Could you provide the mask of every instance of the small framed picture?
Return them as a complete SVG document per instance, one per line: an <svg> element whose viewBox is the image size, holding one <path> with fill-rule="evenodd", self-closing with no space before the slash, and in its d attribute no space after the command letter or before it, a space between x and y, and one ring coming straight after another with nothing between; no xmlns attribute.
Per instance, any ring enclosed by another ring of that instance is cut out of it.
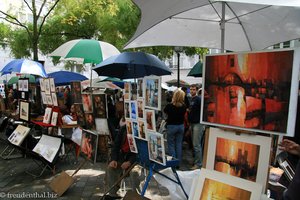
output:
<svg viewBox="0 0 300 200"><path fill-rule="evenodd" d="M45 109L44 119L43 117L43 123L48 124L50 123L51 118L52 108L48 107Z"/></svg>
<svg viewBox="0 0 300 200"><path fill-rule="evenodd" d="M133 120L132 123L132 132L134 137L139 137L139 133L138 122L135 120Z"/></svg>
<svg viewBox="0 0 300 200"><path fill-rule="evenodd" d="M126 119L126 124L127 134L133 135L131 134L133 134L132 127L132 120L128 119Z"/></svg>
<svg viewBox="0 0 300 200"><path fill-rule="evenodd" d="M81 152L86 155L88 159L90 159L94 164L96 161L97 154L98 140L98 134L95 133L89 130L87 130L83 129L82 133L81 146Z"/></svg>
<svg viewBox="0 0 300 200"><path fill-rule="evenodd" d="M58 113L59 112L53 112L52 114L51 121L51 125L56 126L57 125Z"/></svg>
<svg viewBox="0 0 300 200"><path fill-rule="evenodd" d="M144 119L145 117L145 109L144 98L138 98L137 101L137 108L138 118L140 119Z"/></svg>
<svg viewBox="0 0 300 200"><path fill-rule="evenodd" d="M21 91L28 92L29 90L29 79L28 78L24 78L23 81L23 90Z"/></svg>
<svg viewBox="0 0 300 200"><path fill-rule="evenodd" d="M30 103L25 101L20 101L19 116L21 120L28 121L30 120Z"/></svg>
<svg viewBox="0 0 300 200"><path fill-rule="evenodd" d="M48 78L46 80L45 78L43 82L44 82L45 89L45 93L48 95L52 94L51 93L50 86L50 82Z"/></svg>
<svg viewBox="0 0 300 200"><path fill-rule="evenodd" d="M40 86L41 91L44 92L45 92L45 85L44 81L45 79L44 78L40 78L39 80Z"/></svg>
<svg viewBox="0 0 300 200"><path fill-rule="evenodd" d="M144 92L142 91L144 91L143 87L144 87L143 83L143 79L137 79L137 98L143 98L144 96L143 97Z"/></svg>
<svg viewBox="0 0 300 200"><path fill-rule="evenodd" d="M146 124L144 120L138 119L138 124L139 134L139 138L145 140L146 140L146 133L145 124Z"/></svg>
<svg viewBox="0 0 300 200"><path fill-rule="evenodd" d="M137 118L137 101L131 101L130 104L130 117L131 119L136 120Z"/></svg>
<svg viewBox="0 0 300 200"><path fill-rule="evenodd" d="M234 132L230 131L225 131L221 129L211 127L209 130L208 139L206 164L205 168L217 171L241 178L247 180L260 183L263 187L265 189L267 181L271 148L271 137L256 135L242 134L238 135Z"/></svg>
<svg viewBox="0 0 300 200"><path fill-rule="evenodd" d="M255 200L260 199L262 191L262 187L260 184L249 181L228 175L223 173L202 168L200 176L194 181L191 190L189 199L194 200L218 199L226 199L247 200Z"/></svg>
<svg viewBox="0 0 300 200"><path fill-rule="evenodd" d="M46 100L47 98L46 102L47 100L47 105L53 105L53 103L51 95L46 95Z"/></svg>
<svg viewBox="0 0 300 200"><path fill-rule="evenodd" d="M144 89L145 96L145 108L148 108L156 110L161 110L161 77L157 76L149 76L144 78L145 91Z"/></svg>
<svg viewBox="0 0 300 200"><path fill-rule="evenodd" d="M130 100L131 98L131 94L130 96L131 92L131 83L129 82L125 82L124 85L124 100Z"/></svg>
<svg viewBox="0 0 300 200"><path fill-rule="evenodd" d="M56 93L51 93L52 101L52 102L54 106L58 106L57 96Z"/></svg>
<svg viewBox="0 0 300 200"><path fill-rule="evenodd" d="M52 92L56 92L55 87L54 78L49 78L50 90Z"/></svg>
<svg viewBox="0 0 300 200"><path fill-rule="evenodd" d="M131 111L130 106L130 101L126 100L124 102L124 115L126 119L130 119L130 109Z"/></svg>
<svg viewBox="0 0 300 200"><path fill-rule="evenodd" d="M154 110L150 110L146 109L145 111L146 119L146 130L149 131L156 131L156 125L155 116L155 112Z"/></svg>
<svg viewBox="0 0 300 200"><path fill-rule="evenodd" d="M129 142L130 151L134 153L138 153L138 151L135 139L133 135L129 134L127 134L128 144Z"/></svg>
<svg viewBox="0 0 300 200"><path fill-rule="evenodd" d="M149 131L146 133L147 137L148 143L149 159L160 164L165 165L166 165L166 159L164 141L163 134L162 134L155 132Z"/></svg>

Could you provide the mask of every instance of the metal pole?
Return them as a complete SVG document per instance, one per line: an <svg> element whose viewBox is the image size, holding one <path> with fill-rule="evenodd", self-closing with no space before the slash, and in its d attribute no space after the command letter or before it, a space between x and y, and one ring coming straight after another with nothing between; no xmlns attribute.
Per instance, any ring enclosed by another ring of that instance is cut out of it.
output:
<svg viewBox="0 0 300 200"><path fill-rule="evenodd" d="M224 46L225 42L225 2L222 2L222 18L220 23L221 35L221 52L224 53L225 53L225 44Z"/></svg>
<svg viewBox="0 0 300 200"><path fill-rule="evenodd" d="M177 86L179 89L180 85L180 53L181 52L177 51L178 66L177 74L178 72L177 77Z"/></svg>

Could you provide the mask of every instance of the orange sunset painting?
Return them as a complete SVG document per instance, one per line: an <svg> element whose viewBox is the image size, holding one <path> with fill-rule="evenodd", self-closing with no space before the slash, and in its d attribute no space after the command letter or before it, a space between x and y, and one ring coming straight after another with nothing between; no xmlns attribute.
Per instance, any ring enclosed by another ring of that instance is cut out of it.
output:
<svg viewBox="0 0 300 200"><path fill-rule="evenodd" d="M204 184L201 195L200 200L222 199L223 200L250 200L251 196L251 192L246 190L235 187L227 184L210 179L206 178L204 182Z"/></svg>
<svg viewBox="0 0 300 200"><path fill-rule="evenodd" d="M255 182L256 181L258 165L260 146L258 145L237 141L228 139L221 138L217 138L216 149L215 159L214 166L214 170L228 174L248 180Z"/></svg>

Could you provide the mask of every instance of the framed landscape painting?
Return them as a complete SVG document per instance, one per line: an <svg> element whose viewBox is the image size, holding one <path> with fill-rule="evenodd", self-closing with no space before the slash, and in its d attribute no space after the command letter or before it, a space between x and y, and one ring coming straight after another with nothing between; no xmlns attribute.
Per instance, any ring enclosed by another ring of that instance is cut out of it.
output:
<svg viewBox="0 0 300 200"><path fill-rule="evenodd" d="M291 50L293 49L282 50L277 50L258 52L221 54L215 55L209 55L205 58L203 83L206 95L202 97L202 108L201 119L202 123L211 125L272 134L284 134L288 136L293 136L294 134L299 83L298 79L300 58L300 49Z"/></svg>
<svg viewBox="0 0 300 200"><path fill-rule="evenodd" d="M215 128L210 128L208 138L207 156L206 163L206 169L210 169L241 178L247 180L254 182L260 183L263 187L265 189L267 181L271 148L271 137L262 136L256 135L242 134L238 135L234 132L229 131L225 131L221 129Z"/></svg>
<svg viewBox="0 0 300 200"><path fill-rule="evenodd" d="M249 181L235 177L222 173L202 168L200 175L193 183L190 193L189 200L198 200L219 199L242 200L257 200L261 198L262 188L260 184Z"/></svg>
<svg viewBox="0 0 300 200"><path fill-rule="evenodd" d="M161 110L161 77L155 76L146 76L148 77L144 77L144 85L145 91L144 89L145 97L145 108L148 108L156 110Z"/></svg>

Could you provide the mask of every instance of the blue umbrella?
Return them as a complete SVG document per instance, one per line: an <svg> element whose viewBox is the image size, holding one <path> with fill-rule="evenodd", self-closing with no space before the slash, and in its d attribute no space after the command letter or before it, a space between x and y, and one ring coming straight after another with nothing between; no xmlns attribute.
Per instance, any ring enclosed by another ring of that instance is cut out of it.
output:
<svg viewBox="0 0 300 200"><path fill-rule="evenodd" d="M13 72L24 74L28 74L37 75L43 77L47 77L47 74L42 64L38 62L25 59L17 59L13 60L4 66L4 68L0 71L1 73L1 75L10 74Z"/></svg>
<svg viewBox="0 0 300 200"><path fill-rule="evenodd" d="M88 79L88 78L78 73L67 71L56 71L58 72L53 72L48 74L49 77L54 78L54 82L56 86L68 85L71 83L69 82L78 81L83 81Z"/></svg>
<svg viewBox="0 0 300 200"><path fill-rule="evenodd" d="M169 75L173 72L165 65L165 63L160 60L154 55L141 52L124 52L116 56L112 56L108 58L93 68L98 74L100 76L107 76L114 77L122 79L137 78L152 75L159 75L157 76L165 75Z"/></svg>

